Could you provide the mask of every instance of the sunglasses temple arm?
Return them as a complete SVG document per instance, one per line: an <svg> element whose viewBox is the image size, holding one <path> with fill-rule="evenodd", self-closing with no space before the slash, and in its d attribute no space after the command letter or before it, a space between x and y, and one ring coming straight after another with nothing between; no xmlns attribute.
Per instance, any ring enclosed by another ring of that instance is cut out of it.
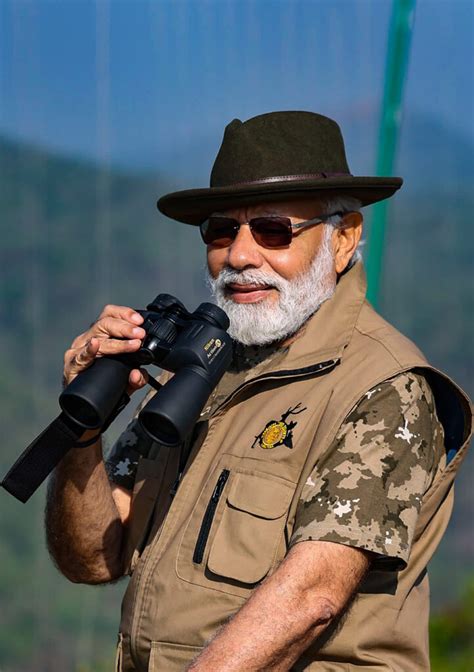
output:
<svg viewBox="0 0 474 672"><path fill-rule="evenodd" d="M298 229L326 222L330 218L336 216L342 216L347 213L341 211L337 211L339 212L330 213L326 215L322 218L316 218L299 223L295 224L291 224L293 229Z"/></svg>

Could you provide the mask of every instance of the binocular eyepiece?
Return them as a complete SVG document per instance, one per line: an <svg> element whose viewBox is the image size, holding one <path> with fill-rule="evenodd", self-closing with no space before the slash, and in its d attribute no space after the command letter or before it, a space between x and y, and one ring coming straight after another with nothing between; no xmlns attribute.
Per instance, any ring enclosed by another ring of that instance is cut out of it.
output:
<svg viewBox="0 0 474 672"><path fill-rule="evenodd" d="M181 443L193 427L210 394L229 366L232 356L232 341L227 332L229 321L227 316L216 304L202 303L193 313L189 313L179 300L169 294L160 294L146 309L138 311L144 318L143 327L147 333L136 353L98 358L91 366L76 377L60 395L59 402L64 413L76 423L85 429L98 429L106 426L115 415L126 392L130 372L133 368L153 364L174 373L173 377L154 395L139 415L139 420L145 431L153 440L171 446Z"/></svg>

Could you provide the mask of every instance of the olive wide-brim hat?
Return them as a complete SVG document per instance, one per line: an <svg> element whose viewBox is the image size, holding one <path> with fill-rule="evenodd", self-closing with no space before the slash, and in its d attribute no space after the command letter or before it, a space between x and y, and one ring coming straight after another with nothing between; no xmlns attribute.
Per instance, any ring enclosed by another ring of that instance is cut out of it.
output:
<svg viewBox="0 0 474 672"><path fill-rule="evenodd" d="M158 202L158 209L167 216L181 222L198 225L213 213L247 205L314 197L325 199L344 195L356 198L365 206L390 197L404 183L400 177L376 177L354 176L350 173L346 158L343 137L338 124L331 119L316 113L301 111L283 111L263 114L250 119L245 122L235 119L226 127L222 143L211 172L210 187L178 191L164 195Z"/></svg>

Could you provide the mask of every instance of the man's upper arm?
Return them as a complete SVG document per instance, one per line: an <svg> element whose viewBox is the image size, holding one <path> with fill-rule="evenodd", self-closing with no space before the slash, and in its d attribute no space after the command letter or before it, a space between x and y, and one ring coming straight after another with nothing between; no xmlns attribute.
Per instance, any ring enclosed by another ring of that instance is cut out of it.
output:
<svg viewBox="0 0 474 672"><path fill-rule="evenodd" d="M304 488L298 507L291 545L310 539L336 542L376 553L378 568L401 569L406 565L423 496L431 484L437 469L444 461L444 436L442 426L437 418L432 393L423 376L408 371L377 386L368 392L346 418L331 448L316 466Z"/></svg>

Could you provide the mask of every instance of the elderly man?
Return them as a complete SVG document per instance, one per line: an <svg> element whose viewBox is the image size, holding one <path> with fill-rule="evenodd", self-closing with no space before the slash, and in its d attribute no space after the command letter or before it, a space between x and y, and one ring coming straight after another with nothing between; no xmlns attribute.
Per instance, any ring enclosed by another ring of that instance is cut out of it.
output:
<svg viewBox="0 0 474 672"><path fill-rule="evenodd" d="M73 581L99 584L132 574L124 600L116 670L162 671L340 670L359 669L418 671L429 669L427 634L428 606L427 565L447 525L452 504L452 481L466 449L472 421L466 397L448 378L430 366L414 345L383 320L365 300L366 283L358 251L362 230L361 207L392 195L402 185L399 178L353 177L348 171L341 132L333 120L308 112L276 112L229 124L213 169L210 188L168 194L159 201L160 211L179 221L199 226L207 249L209 283L218 304L229 314L235 347L233 364L209 399L191 436L177 450L152 442L134 419L104 464L100 444L74 450L60 463L50 484L47 522L49 547L62 572ZM98 356L137 350L144 335L141 316L128 307L108 306L94 325L76 339L64 358L67 383ZM130 392L147 384L144 372L130 373Z"/></svg>

